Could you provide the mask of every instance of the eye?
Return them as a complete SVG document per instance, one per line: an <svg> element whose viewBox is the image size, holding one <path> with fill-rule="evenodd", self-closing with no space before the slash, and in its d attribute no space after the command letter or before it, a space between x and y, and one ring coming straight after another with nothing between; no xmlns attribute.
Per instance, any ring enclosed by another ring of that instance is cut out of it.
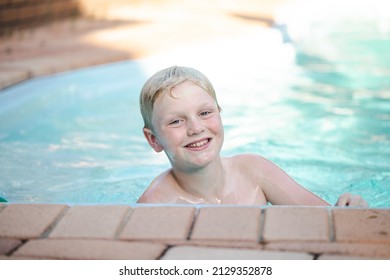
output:
<svg viewBox="0 0 390 280"><path fill-rule="evenodd" d="M208 116L213 112L210 111L204 111L200 113L201 118L202 117L206 117Z"/></svg>
<svg viewBox="0 0 390 280"><path fill-rule="evenodd" d="M171 126L177 126L181 125L182 121L178 119L176 119L172 121L168 124Z"/></svg>

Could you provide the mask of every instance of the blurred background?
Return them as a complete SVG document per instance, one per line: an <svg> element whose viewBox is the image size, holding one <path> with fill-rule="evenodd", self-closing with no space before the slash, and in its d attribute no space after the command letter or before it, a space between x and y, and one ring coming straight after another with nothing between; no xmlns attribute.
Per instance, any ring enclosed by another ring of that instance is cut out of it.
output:
<svg viewBox="0 0 390 280"><path fill-rule="evenodd" d="M161 20L167 23L179 20L185 24L197 18L201 27L216 24L215 22L201 23L201 20L211 19L213 15L218 17L219 15L232 16L247 16L248 19L259 20L259 16L264 17L266 21L271 20L276 8L284 3L293 1L279 0L272 1L270 0L246 0L242 1L232 0L223 1L167 0L55 0L48 1L27 0L0 0L1 14L1 35L8 35L18 30L35 27L55 21L66 19L82 17L92 19L100 19L113 21L118 20L123 20L123 23L137 22L144 23L150 23ZM198 32L203 30L198 27ZM207 29L202 32L208 33ZM197 29L194 25L192 28Z"/></svg>
<svg viewBox="0 0 390 280"><path fill-rule="evenodd" d="M225 38L230 39L255 32L261 27L269 27L279 30L285 42L293 42L295 48L313 55L325 55L328 60L347 54L348 58L358 59L367 44L368 35L382 40L379 45L373 43L372 50L389 46L383 44L389 31L389 3L385 0L348 0L336 1L312 0L228 0L224 1L184 0L54 0L48 1L30 0L0 0L0 89L28 78L81 67L128 59L134 59ZM365 44L344 44L342 34L355 37L362 42L357 36L364 36ZM236 49L234 56L243 55L245 48L241 47Z"/></svg>
<svg viewBox="0 0 390 280"><path fill-rule="evenodd" d="M221 1L169 0L55 0L49 1L27 0L0 0L0 88L24 79L28 76L34 76L97 64L141 57L220 38L233 36L252 31L261 26L272 26L276 11L281 4L292 1L278 0L249 0L239 1L235 0Z"/></svg>

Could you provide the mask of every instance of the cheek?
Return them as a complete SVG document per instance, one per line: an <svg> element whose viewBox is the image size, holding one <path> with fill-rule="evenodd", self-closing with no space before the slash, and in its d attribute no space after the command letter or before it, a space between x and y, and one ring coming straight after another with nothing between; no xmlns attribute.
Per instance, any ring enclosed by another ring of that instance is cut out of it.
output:
<svg viewBox="0 0 390 280"><path fill-rule="evenodd" d="M160 130L157 135L158 135L158 140L160 140L160 144L165 148L163 149L170 149L170 148L175 146L180 145L182 138L182 134L179 129L175 128L177 129L164 130Z"/></svg>
<svg viewBox="0 0 390 280"><path fill-rule="evenodd" d="M211 119L210 118L209 124L209 128L216 133L224 134L223 133L223 126L222 121L220 117L221 116L217 116Z"/></svg>

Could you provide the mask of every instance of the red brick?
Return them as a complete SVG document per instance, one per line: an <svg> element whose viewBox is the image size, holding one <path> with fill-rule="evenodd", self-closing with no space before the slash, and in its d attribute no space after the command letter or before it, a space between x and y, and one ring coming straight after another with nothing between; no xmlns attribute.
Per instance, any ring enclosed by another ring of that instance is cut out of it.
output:
<svg viewBox="0 0 390 280"><path fill-rule="evenodd" d="M335 237L336 241L345 242L381 242L390 243L390 211L385 209L354 208L336 208L332 209L335 232Z"/></svg>
<svg viewBox="0 0 390 280"><path fill-rule="evenodd" d="M51 14L69 14L78 12L77 5L77 3L68 1L67 2L63 2L53 3L49 6L49 10Z"/></svg>
<svg viewBox="0 0 390 280"><path fill-rule="evenodd" d="M135 240L186 240L194 218L195 208L191 207L169 206L161 206L159 207L140 207L134 208L134 210L129 221L120 235L120 239Z"/></svg>
<svg viewBox="0 0 390 280"><path fill-rule="evenodd" d="M265 245L265 250L270 250L295 251L312 253L317 254L329 254L359 256L366 257L374 259L390 259L390 244L366 243L349 243L327 242L307 242L303 241L301 242L272 242Z"/></svg>
<svg viewBox="0 0 390 280"><path fill-rule="evenodd" d="M0 22L14 21L18 19L19 11L16 9L8 9L5 11L6 10L1 11L1 17Z"/></svg>
<svg viewBox="0 0 390 280"><path fill-rule="evenodd" d="M65 210L67 206L63 205L28 204L11 204L0 212L0 237L6 237L23 239L38 238L48 229L61 213Z"/></svg>
<svg viewBox="0 0 390 280"><path fill-rule="evenodd" d="M356 256L344 255L337 255L327 254L323 254L318 257L317 260L369 260L369 258L365 257Z"/></svg>
<svg viewBox="0 0 390 280"><path fill-rule="evenodd" d="M125 215L131 208L126 206L108 206L75 206L70 208L65 215L52 231L49 237L52 238L114 238L117 231Z"/></svg>
<svg viewBox="0 0 390 280"><path fill-rule="evenodd" d="M136 260L157 259L162 253L167 246L160 244L133 242L129 242L105 240L83 240L71 239L67 240L53 239L40 239L29 241L17 250L12 256L15 257L26 257L50 259L88 259L93 260L100 259L107 260L114 259L121 260L119 259Z"/></svg>
<svg viewBox="0 0 390 280"><path fill-rule="evenodd" d="M287 252L267 251L250 249L226 248L205 247L189 246L176 246L169 249L164 255L162 259L167 260L288 260L292 259L299 260L307 260L314 259L312 255L306 253L292 252Z"/></svg>
<svg viewBox="0 0 390 280"><path fill-rule="evenodd" d="M11 85L25 80L29 78L29 74L28 71L24 70L20 70L8 69L0 68L0 88L4 88ZM1 209L1 204L0 207Z"/></svg>
<svg viewBox="0 0 390 280"><path fill-rule="evenodd" d="M265 216L264 229L262 239L263 242L278 241L300 240L311 241L326 241L330 240L330 237L328 209L324 207L311 207L273 206L265 209Z"/></svg>
<svg viewBox="0 0 390 280"><path fill-rule="evenodd" d="M38 258L34 258L18 257L8 256L4 255L0 255L0 260L42 260Z"/></svg>
<svg viewBox="0 0 390 280"><path fill-rule="evenodd" d="M5 62L1 64L3 69L14 69L23 73L27 73L32 76L38 76L51 74L72 69L113 62L130 58L128 53L96 48L83 49L81 48L77 50L65 50L60 53L43 55L39 57L27 57L22 60ZM18 81L11 81L15 77L12 76L8 77L0 78L1 83L6 85Z"/></svg>
<svg viewBox="0 0 390 280"><path fill-rule="evenodd" d="M257 243L259 238L260 218L261 209L252 207L206 207L200 209L198 216L195 223L191 237L191 240L197 241L201 240L202 241L214 240L219 241L235 241Z"/></svg>
<svg viewBox="0 0 390 280"><path fill-rule="evenodd" d="M17 239L5 238L0 238L0 255L3 255L8 253L12 250L14 249L22 243L21 241Z"/></svg>

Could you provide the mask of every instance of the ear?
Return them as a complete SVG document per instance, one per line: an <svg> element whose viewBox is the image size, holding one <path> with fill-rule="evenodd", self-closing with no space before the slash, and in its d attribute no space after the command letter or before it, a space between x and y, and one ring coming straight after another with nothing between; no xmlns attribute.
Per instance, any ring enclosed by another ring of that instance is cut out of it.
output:
<svg viewBox="0 0 390 280"><path fill-rule="evenodd" d="M163 147L160 145L155 136L151 130L147 128L143 128L143 132L145 137L149 144L155 151L159 153L159 152L163 151Z"/></svg>

